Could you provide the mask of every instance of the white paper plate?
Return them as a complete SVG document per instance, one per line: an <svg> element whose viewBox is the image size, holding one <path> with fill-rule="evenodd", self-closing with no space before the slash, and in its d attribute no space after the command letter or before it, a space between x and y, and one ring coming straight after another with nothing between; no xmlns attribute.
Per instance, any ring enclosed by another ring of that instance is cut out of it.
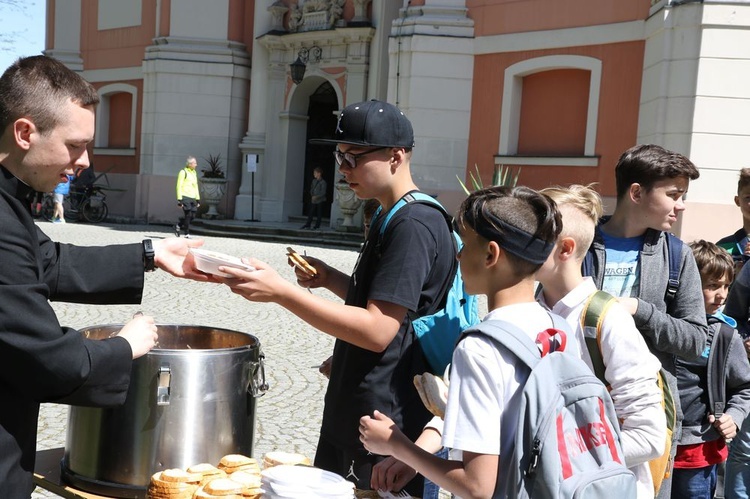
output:
<svg viewBox="0 0 750 499"><path fill-rule="evenodd" d="M218 270L218 266L223 266L236 268L252 272L255 268L242 262L240 258L218 252L195 248L191 248L190 251L194 256L197 269L203 272L225 277L233 277L228 274Z"/></svg>
<svg viewBox="0 0 750 499"><path fill-rule="evenodd" d="M261 472L264 488L270 488L273 493L282 497L303 497L306 493L325 497L348 498L353 496L354 484L347 481L339 475L318 468L305 466L278 465Z"/></svg>

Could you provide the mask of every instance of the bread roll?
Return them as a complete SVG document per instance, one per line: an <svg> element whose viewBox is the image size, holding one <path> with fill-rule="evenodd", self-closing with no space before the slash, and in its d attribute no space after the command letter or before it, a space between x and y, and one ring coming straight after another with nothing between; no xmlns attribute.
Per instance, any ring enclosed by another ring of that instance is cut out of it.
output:
<svg viewBox="0 0 750 499"><path fill-rule="evenodd" d="M242 493L243 485L228 478L219 478L209 482L203 486L203 491L209 494L218 496L237 495Z"/></svg>
<svg viewBox="0 0 750 499"><path fill-rule="evenodd" d="M444 418L445 412L445 408L447 400L448 388L442 378L436 376L428 372L421 375L415 375L413 381L422 402L429 411L437 417Z"/></svg>
<svg viewBox="0 0 750 499"><path fill-rule="evenodd" d="M247 489L260 488L261 484L261 476L259 472L238 471L231 474L228 478L242 485L243 489Z"/></svg>
<svg viewBox="0 0 750 499"><path fill-rule="evenodd" d="M208 463L201 463L199 464L190 466L187 471L191 473L201 474L201 479L199 485L205 485L207 482L217 478L226 478L228 474L224 471L219 469L212 465Z"/></svg>
<svg viewBox="0 0 750 499"><path fill-rule="evenodd" d="M242 495L238 494L218 495L211 494L207 492L203 489L200 489L194 494L193 499L244 499Z"/></svg>
<svg viewBox="0 0 750 499"><path fill-rule="evenodd" d="M263 460L264 469L279 465L302 465L311 466L311 460L307 457L301 454L278 451L273 451L265 454Z"/></svg>
<svg viewBox="0 0 750 499"><path fill-rule="evenodd" d="M194 493L198 488L197 482L177 481L163 480L164 472L156 472L151 478L147 492L150 499L191 499ZM166 475L171 479L180 477L180 470L168 470L171 472ZM187 475L187 473L181 472Z"/></svg>

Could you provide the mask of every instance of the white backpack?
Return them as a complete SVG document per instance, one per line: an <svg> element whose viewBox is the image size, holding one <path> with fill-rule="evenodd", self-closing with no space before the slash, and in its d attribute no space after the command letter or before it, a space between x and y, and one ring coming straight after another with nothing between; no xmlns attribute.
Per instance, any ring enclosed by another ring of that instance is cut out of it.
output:
<svg viewBox="0 0 750 499"><path fill-rule="evenodd" d="M636 497L636 477L626 468L620 442L620 431L611 397L603 384L580 358L563 352L566 341L567 323L552 314L556 329L549 329L538 334L536 343L515 326L505 321L493 320L486 321L465 331L460 339L470 335L484 335L504 346L532 370L523 388L514 449L510 456L500 456L497 485L493 498L532 498L628 499Z"/></svg>

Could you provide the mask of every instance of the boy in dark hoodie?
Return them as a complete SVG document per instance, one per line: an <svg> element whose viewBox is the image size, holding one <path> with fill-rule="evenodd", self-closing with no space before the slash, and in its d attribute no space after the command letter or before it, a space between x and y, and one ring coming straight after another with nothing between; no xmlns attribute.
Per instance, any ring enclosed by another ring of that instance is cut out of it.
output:
<svg viewBox="0 0 750 499"><path fill-rule="evenodd" d="M720 309L727 296L734 272L732 257L723 249L712 243L701 240L690 243L700 273L709 332L704 352L697 361L676 360L676 375L683 413L682 435L676 453L672 483L672 498L712 499L716 488L718 465L727 459L728 451L726 443L734 437L750 409L750 367L741 337L735 332L736 321L722 313Z"/></svg>

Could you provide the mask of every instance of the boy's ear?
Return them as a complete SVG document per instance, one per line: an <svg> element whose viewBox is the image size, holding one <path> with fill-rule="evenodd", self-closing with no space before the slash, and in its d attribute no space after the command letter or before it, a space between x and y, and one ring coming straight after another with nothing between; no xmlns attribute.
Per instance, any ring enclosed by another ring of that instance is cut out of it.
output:
<svg viewBox="0 0 750 499"><path fill-rule="evenodd" d="M405 159L405 150L401 148L391 148L391 154L390 163L391 169L395 169L403 163Z"/></svg>
<svg viewBox="0 0 750 499"><path fill-rule="evenodd" d="M501 253L505 251L500 247L496 241L490 241L487 246L486 256L485 261L485 266L488 268L495 266L500 258Z"/></svg>
<svg viewBox="0 0 750 499"><path fill-rule="evenodd" d="M575 241L572 237L562 237L558 242L557 251L561 260L567 260L573 258L577 245Z"/></svg>
<svg viewBox="0 0 750 499"><path fill-rule="evenodd" d="M740 206L739 197L740 196L734 196L734 199L735 205L739 207Z"/></svg>
<svg viewBox="0 0 750 499"><path fill-rule="evenodd" d="M638 183L634 183L630 185L629 192L629 196L632 202L636 203L640 203L643 195L643 190L642 186Z"/></svg>

